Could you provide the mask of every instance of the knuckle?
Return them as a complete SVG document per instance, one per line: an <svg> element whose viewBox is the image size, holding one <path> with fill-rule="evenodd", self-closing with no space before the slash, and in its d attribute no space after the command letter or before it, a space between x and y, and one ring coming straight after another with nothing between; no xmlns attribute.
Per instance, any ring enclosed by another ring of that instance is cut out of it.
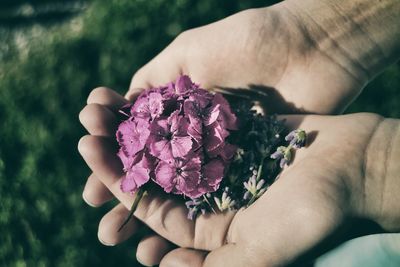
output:
<svg viewBox="0 0 400 267"><path fill-rule="evenodd" d="M174 39L173 44L180 43L185 43L189 41L192 38L194 29L189 29L191 30L186 30L182 32Z"/></svg>
<svg viewBox="0 0 400 267"><path fill-rule="evenodd" d="M106 87L98 87L94 89L93 89L89 95L87 99L87 104L98 103L99 103L99 101L110 94L110 89Z"/></svg>

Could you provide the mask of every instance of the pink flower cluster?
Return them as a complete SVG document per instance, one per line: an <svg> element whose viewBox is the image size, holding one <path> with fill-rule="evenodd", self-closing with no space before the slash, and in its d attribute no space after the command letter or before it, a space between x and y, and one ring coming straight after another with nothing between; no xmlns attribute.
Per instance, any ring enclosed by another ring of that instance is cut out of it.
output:
<svg viewBox="0 0 400 267"><path fill-rule="evenodd" d="M192 82L188 76L180 76L175 83L170 83L164 86L143 91L138 97L134 104L123 108L129 118L121 123L116 134L120 148L118 155L122 162L126 175L121 184L122 192L134 192L152 179L168 193L182 194L192 198L217 190L224 175L224 171L236 151L236 147L226 142L230 130L237 130L237 119L225 98L220 94L212 94Z"/></svg>

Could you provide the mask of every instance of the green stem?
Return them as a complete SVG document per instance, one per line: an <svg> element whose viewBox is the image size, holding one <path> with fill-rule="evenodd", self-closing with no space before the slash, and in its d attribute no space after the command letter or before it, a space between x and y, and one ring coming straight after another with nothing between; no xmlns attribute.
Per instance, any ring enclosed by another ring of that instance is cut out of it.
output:
<svg viewBox="0 0 400 267"><path fill-rule="evenodd" d="M264 156L263 156L260 162L257 173L256 182L258 182L260 180L263 169L264 162L266 157ZM248 203L247 206L250 206L256 199L256 195L258 194L254 194Z"/></svg>
<svg viewBox="0 0 400 267"><path fill-rule="evenodd" d="M129 221L132 217L140 201L143 197L146 192L147 191L142 188L140 188L136 193L136 195L133 203L131 207L130 212L125 220L118 230L119 233L123 228Z"/></svg>
<svg viewBox="0 0 400 267"><path fill-rule="evenodd" d="M260 164L258 168L256 180L258 182L260 180L263 168L264 161L266 157L264 157L266 156L262 157Z"/></svg>
<svg viewBox="0 0 400 267"><path fill-rule="evenodd" d="M254 203L256 199L256 195L253 195L249 202L248 201L247 207L248 207L253 203Z"/></svg>
<svg viewBox="0 0 400 267"><path fill-rule="evenodd" d="M205 201L210 207L213 213L216 214L216 212L212 206L208 199L204 194L203 197L203 198Z"/></svg>

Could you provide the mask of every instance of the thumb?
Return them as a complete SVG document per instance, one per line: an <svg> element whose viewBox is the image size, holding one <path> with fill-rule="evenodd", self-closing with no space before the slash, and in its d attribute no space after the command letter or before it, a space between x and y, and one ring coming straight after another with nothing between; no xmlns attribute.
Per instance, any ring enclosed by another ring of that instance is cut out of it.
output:
<svg viewBox="0 0 400 267"><path fill-rule="evenodd" d="M325 176L319 171L318 162L304 160L301 165L289 167L261 198L256 201L253 205L237 214L232 222L228 240L230 244L213 251L206 256L203 266L280 266L289 264L305 253L311 250L334 232L342 222L345 215L345 198L342 199L343 189L329 177ZM229 259L229 265L224 265L223 259ZM328 171L326 175L331 175Z"/></svg>

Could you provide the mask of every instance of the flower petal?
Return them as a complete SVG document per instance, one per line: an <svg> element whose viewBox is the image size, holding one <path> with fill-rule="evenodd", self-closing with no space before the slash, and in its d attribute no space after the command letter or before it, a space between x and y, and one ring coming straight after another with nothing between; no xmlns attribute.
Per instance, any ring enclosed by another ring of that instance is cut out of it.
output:
<svg viewBox="0 0 400 267"><path fill-rule="evenodd" d="M155 170L155 182L161 186L167 193L171 192L174 187L174 180L176 177L176 168L170 164L166 162L162 161L160 161L157 166Z"/></svg>
<svg viewBox="0 0 400 267"><path fill-rule="evenodd" d="M175 83L175 90L177 94L184 94L186 93L193 88L193 84L194 85L190 78L186 75L181 75L183 76L178 77Z"/></svg>
<svg viewBox="0 0 400 267"><path fill-rule="evenodd" d="M219 119L223 126L230 130L237 130L238 128L238 123L236 115L233 113L228 102L223 96L223 95L218 93L214 95L213 104L214 105L220 105L220 115Z"/></svg>
<svg viewBox="0 0 400 267"><path fill-rule="evenodd" d="M138 188L134 178L134 174L130 174L129 176L128 174L122 179L121 184L121 188L122 192L135 192L137 189Z"/></svg>
<svg viewBox="0 0 400 267"><path fill-rule="evenodd" d="M206 131L206 136L204 141L204 145L206 149L207 152L213 151L219 147L224 143L225 139L229 134L229 132L222 127L218 122L216 122L206 127L207 133Z"/></svg>
<svg viewBox="0 0 400 267"><path fill-rule="evenodd" d="M174 158L173 157L171 146L171 142L165 139L162 139L162 140L150 143L149 146L149 148L150 154L162 160L166 161L170 161Z"/></svg>
<svg viewBox="0 0 400 267"><path fill-rule="evenodd" d="M214 190L216 190L221 182L224 175L224 172L225 166L222 160L218 159L213 159L204 166L202 170L203 178L203 180L207 182L207 185L212 186Z"/></svg>
<svg viewBox="0 0 400 267"><path fill-rule="evenodd" d="M188 153L192 148L193 141L192 140L190 136L186 136L178 137L180 136L176 136L171 140L171 144L172 152L173 157L177 157L182 158L188 154Z"/></svg>
<svg viewBox="0 0 400 267"><path fill-rule="evenodd" d="M126 156L134 156L138 152L143 149L146 143L150 133L148 127L149 129L148 123L142 120L136 121L128 119L120 124L116 134L117 140Z"/></svg>

